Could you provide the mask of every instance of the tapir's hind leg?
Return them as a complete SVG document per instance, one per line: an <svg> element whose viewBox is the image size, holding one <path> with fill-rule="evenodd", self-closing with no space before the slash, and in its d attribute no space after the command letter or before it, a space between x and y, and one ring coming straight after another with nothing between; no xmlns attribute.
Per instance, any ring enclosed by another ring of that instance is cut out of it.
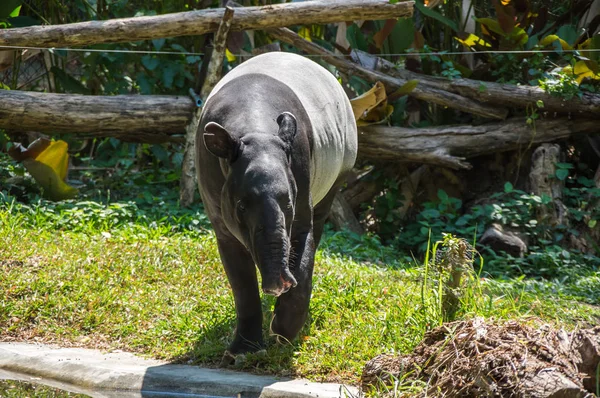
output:
<svg viewBox="0 0 600 398"><path fill-rule="evenodd" d="M243 245L234 237L215 228L217 237L218 246L222 262L234 295L237 318L237 325L234 338L224 356L222 364L226 365L234 359L235 355L248 352L255 352L265 347L262 336L262 311L255 266L250 255Z"/></svg>
<svg viewBox="0 0 600 398"><path fill-rule="evenodd" d="M294 265L290 269L298 282L297 286L278 298L275 306L274 315L271 326L271 332L277 336L280 336L289 341L293 340L301 330L307 318L312 290L312 279L314 264L314 255L320 241L326 219L341 182L335 185L318 205L313 210L313 226L305 231L296 231L292 240L295 258Z"/></svg>

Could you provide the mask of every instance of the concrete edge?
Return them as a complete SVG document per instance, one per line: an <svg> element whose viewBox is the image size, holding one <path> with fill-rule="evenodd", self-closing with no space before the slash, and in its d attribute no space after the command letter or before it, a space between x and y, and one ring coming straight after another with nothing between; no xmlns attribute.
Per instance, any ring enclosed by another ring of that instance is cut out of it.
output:
<svg viewBox="0 0 600 398"><path fill-rule="evenodd" d="M185 365L175 365L160 361L144 359L129 353L120 352L106 353L96 350L76 348L60 348L46 345L22 343L0 343L0 369L43 378L39 382L44 384L43 379L47 379L99 392L98 396L107 396L100 392L115 391L141 392L169 392L185 394L200 394L229 397L252 398L346 398L359 396L356 388L333 383L317 383L304 380L290 380L269 376L263 376L228 370L208 369Z"/></svg>

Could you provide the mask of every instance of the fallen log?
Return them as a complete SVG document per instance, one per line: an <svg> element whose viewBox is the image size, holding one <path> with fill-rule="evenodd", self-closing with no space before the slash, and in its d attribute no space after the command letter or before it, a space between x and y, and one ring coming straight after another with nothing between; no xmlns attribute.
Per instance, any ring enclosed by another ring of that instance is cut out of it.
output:
<svg viewBox="0 0 600 398"><path fill-rule="evenodd" d="M169 141L182 141L182 137L174 137L175 134L184 134L186 126L191 118L195 105L191 98L182 96L143 96L135 95L93 96L43 93L9 90L0 90L0 128L18 131L35 131L49 134L72 133L82 137L114 137L133 142L159 143Z"/></svg>
<svg viewBox="0 0 600 398"><path fill-rule="evenodd" d="M503 122L486 124L477 126L445 126L417 129L381 126L376 125L361 127L359 131L359 156L370 159L410 162L438 165L458 169L467 169L471 167L465 158L512 150L538 143L549 142L565 138L573 134L599 132L598 120L588 119L573 120L565 118L538 120L535 124L535 128L527 124L525 119L515 118Z"/></svg>
<svg viewBox="0 0 600 398"><path fill-rule="evenodd" d="M404 69L398 68L392 63L384 59L368 53L357 51L352 51L352 59L368 69L402 79L419 81L419 86L424 90L439 90L451 92L487 104L492 104L504 107L515 107L523 109L531 107L536 110L538 101L543 102L543 108L539 111L580 114L588 118L600 118L600 94L585 93L580 97L574 97L568 100L547 93L539 87L487 82L469 79L449 79L424 75Z"/></svg>
<svg viewBox="0 0 600 398"><path fill-rule="evenodd" d="M0 30L0 46L33 47L41 47L45 48L83 46L104 43L129 42L152 39L203 34L216 31L224 15L225 8L218 8L160 15L84 22L59 25L4 29ZM358 20L377 20L393 18L410 17L413 12L413 1L406 1L393 4L388 0L315 0L311 1L287 3L257 7L247 7L237 9L231 27L232 31L263 29L267 28L305 24L320 24Z"/></svg>
<svg viewBox="0 0 600 398"><path fill-rule="evenodd" d="M384 84L389 95L407 83L409 79L394 77L362 67L339 56L303 38L287 28L274 28L267 31L274 38L292 45L303 51L310 54L322 56L323 60L335 66L344 74L358 76L373 83L379 81ZM503 119L507 116L508 111L501 107L485 104L448 91L438 89L434 87L423 87L419 85L408 94L418 99L488 118Z"/></svg>
<svg viewBox="0 0 600 398"><path fill-rule="evenodd" d="M97 137L115 137L126 141L151 143L172 142L184 142L185 128L189 123L196 106L191 98L182 96L142 96L130 95L108 96L92 96L0 90L0 128L16 131L35 131L50 134L73 133L82 138ZM456 169L470 168L469 163L464 159L490 153L506 151L537 143L554 141L579 133L594 133L599 131L597 119L582 119L572 120L564 117L536 121L535 129L520 118L476 126L467 125L443 126L416 129L375 125L360 127L359 132L359 156L367 159L402 162L412 162L444 166Z"/></svg>

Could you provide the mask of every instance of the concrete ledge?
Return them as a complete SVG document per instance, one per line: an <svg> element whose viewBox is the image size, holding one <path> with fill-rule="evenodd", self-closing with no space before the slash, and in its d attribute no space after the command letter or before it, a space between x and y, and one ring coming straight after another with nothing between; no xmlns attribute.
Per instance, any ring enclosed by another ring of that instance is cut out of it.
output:
<svg viewBox="0 0 600 398"><path fill-rule="evenodd" d="M118 391L127 392L127 396L153 396L185 394L194 394L198 396L205 396L251 398L332 398L358 396L356 388L330 383L315 383L304 380L290 380L268 376L259 376L241 372L213 369L208 369L184 365L174 365L159 361L142 359L131 354L122 352L104 353L96 350L73 348L59 348L43 345L20 343L0 343L0 369L34 376L42 379L34 381L43 384L50 384L43 380L66 383L92 392L92 396L104 397L118 396Z"/></svg>

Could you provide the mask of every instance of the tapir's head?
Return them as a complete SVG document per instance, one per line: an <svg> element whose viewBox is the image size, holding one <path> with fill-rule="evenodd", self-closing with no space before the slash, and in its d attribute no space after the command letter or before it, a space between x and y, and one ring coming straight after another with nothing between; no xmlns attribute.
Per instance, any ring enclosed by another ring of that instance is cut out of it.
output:
<svg viewBox="0 0 600 398"><path fill-rule="evenodd" d="M277 297L298 284L290 271L290 238L292 223L294 218L297 189L290 166L291 149L297 129L296 119L292 114L284 112L277 119L278 126L273 124L274 133L277 128L277 134L256 133L251 131L245 132L240 139L217 123L209 122L204 128L204 142L208 151L226 161L226 179L221 196L221 209L223 219L227 227L251 254L262 275L262 291Z"/></svg>

